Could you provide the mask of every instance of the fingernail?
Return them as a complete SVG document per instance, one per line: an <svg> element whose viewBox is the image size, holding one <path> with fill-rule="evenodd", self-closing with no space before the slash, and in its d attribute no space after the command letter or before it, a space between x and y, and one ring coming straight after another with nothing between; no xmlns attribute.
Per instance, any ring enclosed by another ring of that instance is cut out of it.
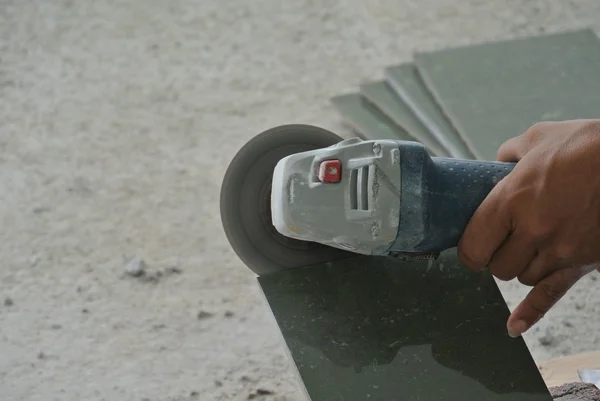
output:
<svg viewBox="0 0 600 401"><path fill-rule="evenodd" d="M518 320L511 325L507 327L508 333L509 336L513 338L519 337L521 334L527 330L527 326L526 322L522 320Z"/></svg>

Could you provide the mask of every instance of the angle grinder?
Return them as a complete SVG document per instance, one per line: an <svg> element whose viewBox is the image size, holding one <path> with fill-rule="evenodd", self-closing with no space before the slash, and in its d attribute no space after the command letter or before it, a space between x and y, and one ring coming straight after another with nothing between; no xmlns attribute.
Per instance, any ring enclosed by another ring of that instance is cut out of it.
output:
<svg viewBox="0 0 600 401"><path fill-rule="evenodd" d="M513 170L515 163L455 159L430 156L425 146L418 142L384 139L380 140L344 139L325 129L308 125L283 125L266 131L254 137L241 148L230 163L223 180L220 197L220 210L223 227L229 242L240 259L257 275L334 261L362 254L407 259L434 259L444 250L456 247L464 229L477 208L496 184Z"/></svg>

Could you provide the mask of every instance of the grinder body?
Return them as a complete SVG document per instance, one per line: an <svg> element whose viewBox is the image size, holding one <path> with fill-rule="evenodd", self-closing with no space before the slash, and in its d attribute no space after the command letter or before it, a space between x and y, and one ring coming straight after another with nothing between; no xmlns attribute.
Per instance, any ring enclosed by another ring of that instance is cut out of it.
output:
<svg viewBox="0 0 600 401"><path fill-rule="evenodd" d="M494 186L513 169L515 163L508 163L431 157L424 146L417 142L389 140L375 140L365 141L358 138L351 138L328 147L287 156L277 163L273 176L271 202L273 225L281 235L299 240L315 242L357 253L373 255L387 255L405 259L434 258L442 251L456 246L472 215Z"/></svg>
<svg viewBox="0 0 600 401"><path fill-rule="evenodd" d="M399 143L401 158L400 166L401 174L401 191L400 220L397 238L387 252L393 253L418 254L437 254L444 250L457 246L460 238L470 219L494 186L514 168L515 163L510 163L430 157L421 144Z"/></svg>

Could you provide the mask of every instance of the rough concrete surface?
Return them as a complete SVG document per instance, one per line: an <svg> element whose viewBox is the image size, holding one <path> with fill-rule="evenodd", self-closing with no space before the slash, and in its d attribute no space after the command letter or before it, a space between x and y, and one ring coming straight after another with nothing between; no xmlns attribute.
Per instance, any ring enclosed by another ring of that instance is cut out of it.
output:
<svg viewBox="0 0 600 401"><path fill-rule="evenodd" d="M2 400L237 400L254 399L299 401L305 399L252 273L231 252L221 229L218 208L219 188L224 170L237 149L254 134L278 124L297 122L316 124L345 134L328 99L335 94L355 89L358 82L381 78L384 66L409 60L412 51L591 26L600 30L600 2L593 0L564 1L518 0L493 1L471 0L348 0L314 1L128 0L84 1L64 0L4 0L0 2L0 390ZM526 339L537 360L598 348L600 295L593 275L581 281ZM513 283L501 283L512 308L528 289ZM145 261L147 274L139 275L139 260L123 269L136 255Z"/></svg>
<svg viewBox="0 0 600 401"><path fill-rule="evenodd" d="M600 390L593 383L586 383L578 382L576 383L566 383L560 386L550 388L550 392L554 400L559 401L600 401Z"/></svg>

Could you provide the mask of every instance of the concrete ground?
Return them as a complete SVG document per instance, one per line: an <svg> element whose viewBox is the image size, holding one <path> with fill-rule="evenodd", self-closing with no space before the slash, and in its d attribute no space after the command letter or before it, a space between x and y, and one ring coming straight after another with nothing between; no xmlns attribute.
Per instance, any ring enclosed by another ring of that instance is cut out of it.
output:
<svg viewBox="0 0 600 401"><path fill-rule="evenodd" d="M284 123L298 122L315 124L346 134L327 99L336 94L354 89L360 81L381 77L383 66L409 60L413 51L590 26L600 30L600 2L593 0L544 1L540 0L348 0L314 1L120 0L90 1L4 0L0 2L0 390L2 400L245 400L259 388L275 393L258 399L297 401L304 399L270 314L261 297L253 275L232 253L221 230L218 202L221 179L228 162L240 146L259 131ZM536 360L598 348L600 297L594 275L582 281L526 339ZM149 273L139 278L124 275L123 264L137 255L145 260ZM525 293L526 288L510 283L501 286L512 308Z"/></svg>

